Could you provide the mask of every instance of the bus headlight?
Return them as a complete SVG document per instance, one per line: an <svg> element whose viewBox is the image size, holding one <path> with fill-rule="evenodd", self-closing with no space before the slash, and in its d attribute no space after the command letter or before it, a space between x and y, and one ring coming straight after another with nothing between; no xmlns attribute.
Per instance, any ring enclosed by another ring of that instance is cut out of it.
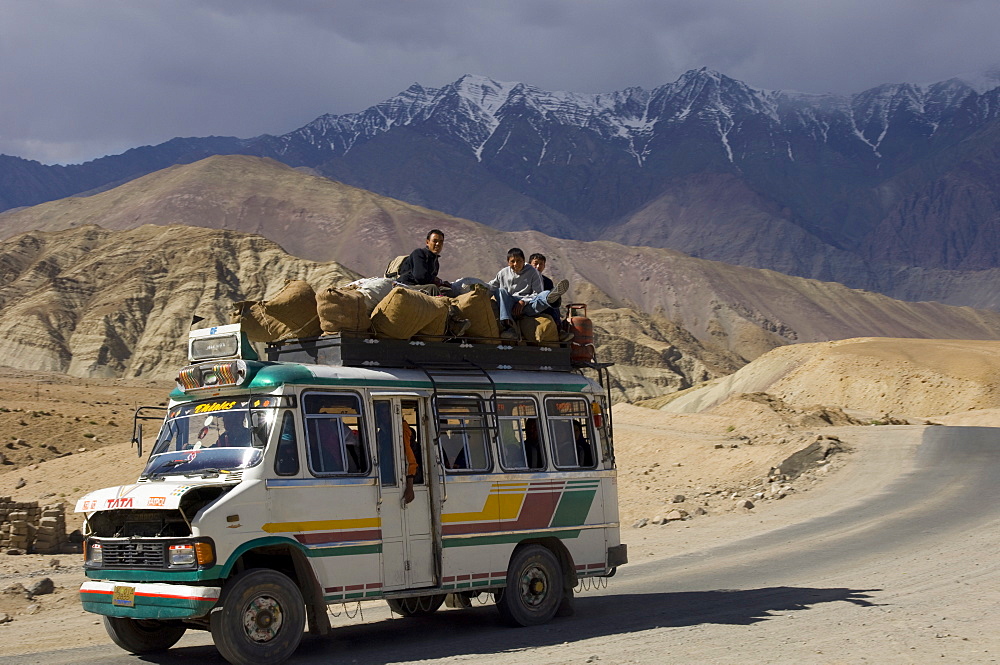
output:
<svg viewBox="0 0 1000 665"><path fill-rule="evenodd" d="M168 565L172 567L185 567L189 568L200 567L207 567L213 564L215 560L214 549L210 542L199 541L192 543L187 543L170 545L168 549Z"/></svg>
<svg viewBox="0 0 1000 665"><path fill-rule="evenodd" d="M85 550L85 565L96 566L101 566L103 563L103 552L102 545L97 542L89 542Z"/></svg>
<svg viewBox="0 0 1000 665"><path fill-rule="evenodd" d="M190 567L195 565L197 561L194 544L183 544L181 545L170 545L168 563L172 566Z"/></svg>

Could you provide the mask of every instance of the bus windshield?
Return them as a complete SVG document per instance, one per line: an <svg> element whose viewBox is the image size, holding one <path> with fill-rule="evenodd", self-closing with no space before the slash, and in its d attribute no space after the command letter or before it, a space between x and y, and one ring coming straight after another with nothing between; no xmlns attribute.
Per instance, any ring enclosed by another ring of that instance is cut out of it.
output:
<svg viewBox="0 0 1000 665"><path fill-rule="evenodd" d="M251 409L249 400L217 400L177 405L169 410L142 475L147 478L168 475L202 475L246 468L258 464L263 456L263 448L269 436L276 412L273 408Z"/></svg>

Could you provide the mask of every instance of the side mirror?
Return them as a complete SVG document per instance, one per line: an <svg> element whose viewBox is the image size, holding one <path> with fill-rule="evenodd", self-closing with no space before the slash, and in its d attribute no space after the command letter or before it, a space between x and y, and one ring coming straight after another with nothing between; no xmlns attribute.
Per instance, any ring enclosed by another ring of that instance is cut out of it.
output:
<svg viewBox="0 0 1000 665"><path fill-rule="evenodd" d="M131 441L137 445L137 453L138 457L142 458L142 425L140 422L137 426L137 434L135 438Z"/></svg>

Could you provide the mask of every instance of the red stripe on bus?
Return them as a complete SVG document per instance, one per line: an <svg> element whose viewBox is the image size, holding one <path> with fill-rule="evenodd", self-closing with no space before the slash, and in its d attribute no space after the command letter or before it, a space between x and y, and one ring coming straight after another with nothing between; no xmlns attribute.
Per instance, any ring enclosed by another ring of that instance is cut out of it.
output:
<svg viewBox="0 0 1000 665"><path fill-rule="evenodd" d="M443 526L443 535L451 535L482 533L489 533L501 531L543 528L548 527L555 512L557 502L560 494L548 492L537 492L526 495L516 520L503 522L496 520L463 524L447 524Z"/></svg>
<svg viewBox="0 0 1000 665"><path fill-rule="evenodd" d="M207 596L188 596L172 594L160 594L145 592L136 592L134 595L138 597L174 599L193 600L214 601L218 599L217 597ZM80 591L81 594L90 594L113 595L113 591L82 589Z"/></svg>
<svg viewBox="0 0 1000 665"><path fill-rule="evenodd" d="M311 544L334 543L369 540L381 540L381 529L365 530L334 532L295 534L295 538L302 544Z"/></svg>

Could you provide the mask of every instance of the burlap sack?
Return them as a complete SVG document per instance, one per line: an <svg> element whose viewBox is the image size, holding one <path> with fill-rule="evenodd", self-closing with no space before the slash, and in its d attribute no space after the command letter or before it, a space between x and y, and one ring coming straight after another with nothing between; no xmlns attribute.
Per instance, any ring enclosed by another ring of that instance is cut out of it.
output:
<svg viewBox="0 0 1000 665"><path fill-rule="evenodd" d="M372 328L377 334L388 338L409 340L415 335L444 335L448 316L449 303L446 298L428 296L420 292L396 286L375 308L371 317Z"/></svg>
<svg viewBox="0 0 1000 665"><path fill-rule="evenodd" d="M367 305L367 298L362 291L351 288L326 288L316 293L316 307L321 329L325 333L348 332L363 332L368 330L370 326L370 311Z"/></svg>
<svg viewBox="0 0 1000 665"><path fill-rule="evenodd" d="M253 342L269 342L274 340L270 339L267 331L259 317L259 313L252 308L258 303L254 301L240 301L233 304L233 308L230 313L230 323L241 323L241 328L247 335L249 340Z"/></svg>
<svg viewBox="0 0 1000 665"><path fill-rule="evenodd" d="M485 286L477 284L472 286L470 291L459 296L451 299L451 303L460 311L460 317L469 319L470 325L464 334L465 337L478 338L487 343L495 343L500 333L498 321L491 303L490 291Z"/></svg>
<svg viewBox="0 0 1000 665"><path fill-rule="evenodd" d="M558 343L559 339L558 328L554 320L550 316L544 315L536 317L525 317L519 320L518 323L522 339L530 343Z"/></svg>
<svg viewBox="0 0 1000 665"><path fill-rule="evenodd" d="M251 310L264 328L268 337L265 341L277 341L294 338L316 337L322 333L317 312L315 291L304 280L289 280L276 296L269 300L257 303L251 306Z"/></svg>

